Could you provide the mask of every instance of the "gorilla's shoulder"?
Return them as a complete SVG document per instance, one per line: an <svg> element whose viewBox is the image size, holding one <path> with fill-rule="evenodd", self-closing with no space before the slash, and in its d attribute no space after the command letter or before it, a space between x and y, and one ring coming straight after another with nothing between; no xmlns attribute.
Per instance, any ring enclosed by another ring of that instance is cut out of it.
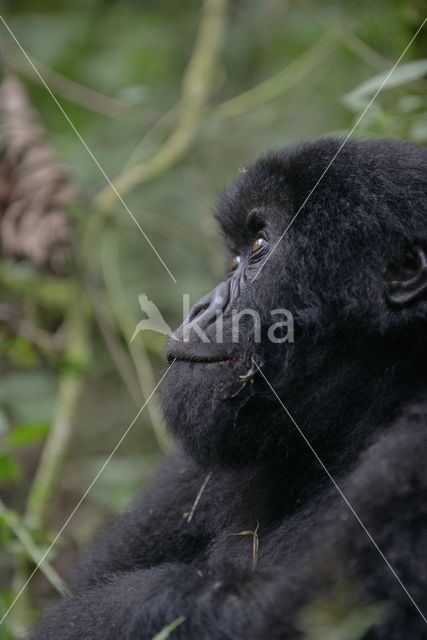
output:
<svg viewBox="0 0 427 640"><path fill-rule="evenodd" d="M427 513L425 502L421 499L427 489L427 467L425 463L427 455L427 400L407 406L392 424L385 426L381 433L364 452L352 473L348 476L346 490L349 501L366 514L388 517L403 510L416 517L421 508Z"/></svg>

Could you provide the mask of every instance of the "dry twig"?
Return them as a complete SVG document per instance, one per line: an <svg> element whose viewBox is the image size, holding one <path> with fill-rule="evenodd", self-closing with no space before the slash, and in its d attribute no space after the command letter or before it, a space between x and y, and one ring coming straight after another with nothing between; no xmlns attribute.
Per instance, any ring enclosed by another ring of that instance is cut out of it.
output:
<svg viewBox="0 0 427 640"><path fill-rule="evenodd" d="M212 472L209 472L206 476L201 486L189 513L185 515L187 522L190 523L193 517L201 498L212 475Z"/></svg>

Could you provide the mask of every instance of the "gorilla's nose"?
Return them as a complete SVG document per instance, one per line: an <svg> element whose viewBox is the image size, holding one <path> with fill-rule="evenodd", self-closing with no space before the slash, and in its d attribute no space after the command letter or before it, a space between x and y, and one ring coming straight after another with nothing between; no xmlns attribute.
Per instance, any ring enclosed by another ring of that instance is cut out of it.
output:
<svg viewBox="0 0 427 640"><path fill-rule="evenodd" d="M192 308L184 324L188 326L197 321L197 323L201 329L205 329L216 321L224 312L229 302L229 286L227 282L222 282L220 285L200 299Z"/></svg>
<svg viewBox="0 0 427 640"><path fill-rule="evenodd" d="M241 351L240 345L223 341L221 317L230 305L230 286L228 282L223 282L202 298L194 305L185 321L174 334L174 338L169 341L166 348L166 357L169 362L175 359L196 362L222 362L238 358Z"/></svg>

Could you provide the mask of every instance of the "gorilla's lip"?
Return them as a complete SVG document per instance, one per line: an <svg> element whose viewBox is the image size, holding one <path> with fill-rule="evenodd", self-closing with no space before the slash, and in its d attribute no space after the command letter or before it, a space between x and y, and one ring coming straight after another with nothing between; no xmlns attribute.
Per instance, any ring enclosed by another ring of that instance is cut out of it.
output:
<svg viewBox="0 0 427 640"><path fill-rule="evenodd" d="M172 362L175 360L196 363L215 363L228 362L233 360L237 360L242 352L240 345L234 344L194 343L175 341L172 340L166 348L165 355L168 362Z"/></svg>

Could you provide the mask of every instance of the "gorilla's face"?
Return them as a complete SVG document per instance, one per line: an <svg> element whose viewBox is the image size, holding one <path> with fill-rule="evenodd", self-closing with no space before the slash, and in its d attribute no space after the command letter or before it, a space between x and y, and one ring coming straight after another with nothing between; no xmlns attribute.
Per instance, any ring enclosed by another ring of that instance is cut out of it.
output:
<svg viewBox="0 0 427 640"><path fill-rule="evenodd" d="M386 303L387 273L390 280L390 295L422 272L423 249L412 273L401 273L397 258L410 246L400 223L409 212L392 210L393 203L384 201L382 181L393 179L382 167L383 153L380 143L350 143L313 194L307 197L338 148L338 141L325 140L297 149L266 156L244 172L222 200L217 216L226 240L231 268L223 282L194 306L187 319L166 346L166 359L173 363L161 387L162 403L167 424L195 458L209 464L242 464L290 454L296 430L259 373L258 366L299 420L315 415L330 403L329 389L338 389L337 372L344 384L358 384L357 377L368 365L370 349L381 351L385 327L396 326L396 310ZM397 145L396 158L409 153L413 147ZM426 274L415 286L418 298L426 284ZM412 207L407 224L417 226ZM355 411L364 404L355 391ZM365 185L368 170L370 190ZM408 319L401 311L400 322ZM394 271L386 271L391 262ZM396 160L396 174L401 172Z"/></svg>
<svg viewBox="0 0 427 640"><path fill-rule="evenodd" d="M257 382L257 367L275 359L280 362L280 369L284 373L286 360L294 346L294 319L287 305L286 285L273 280L273 275L283 270L283 252L274 253L259 271L283 231L279 213L270 208L252 205L248 210L239 233L229 249L229 270L226 279L194 305L187 319L167 345L166 358L172 365L162 389L162 402L167 422L195 458L214 464L219 461L226 463L243 462L263 454L263 428L266 394Z"/></svg>

